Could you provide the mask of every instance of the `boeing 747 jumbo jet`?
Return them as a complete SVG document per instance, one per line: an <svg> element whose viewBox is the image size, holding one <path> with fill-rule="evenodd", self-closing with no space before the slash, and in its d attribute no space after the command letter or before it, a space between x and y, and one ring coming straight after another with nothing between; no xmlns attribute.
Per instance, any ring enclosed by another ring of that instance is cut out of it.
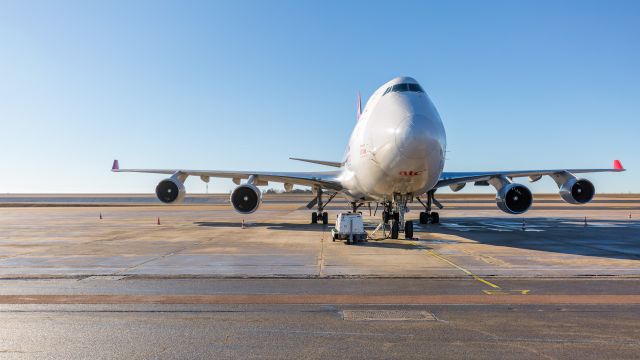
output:
<svg viewBox="0 0 640 360"><path fill-rule="evenodd" d="M419 218L420 224L439 223L439 214L431 210L433 205L443 207L433 196L437 189L448 186L455 192L460 190L468 183L495 187L497 207L508 214L522 214L530 208L534 197L526 186L513 182L513 178L528 177L532 183L546 175L551 177L557 184L561 198L570 204L585 204L593 199L595 187L589 180L577 178L574 174L625 171L619 160L615 160L612 169L562 169L470 172L444 172L446 145L445 129L437 110L423 89L414 78L398 76L377 89L369 99L362 112L358 96L357 122L350 138L343 160L339 162L291 158L297 160L337 168L337 171L315 172L279 172L167 169L120 169L116 159L111 171L150 173L172 175L157 185L156 194L159 200L165 203L180 203L185 197L184 183L188 176L198 176L206 183L211 177L230 178L238 185L231 194L230 201L236 211L243 214L254 213L261 204L262 194L258 187L273 182L284 183L284 188L289 192L294 185L310 186L315 192L315 198L306 206L310 209L317 206L317 212L311 213L311 222L328 224L328 215L324 208L338 193L350 201L354 212L364 203L373 202L382 206L382 222L390 226L391 238L397 239L402 231L406 238L413 238L413 222L405 219L407 204L416 200L425 207Z"/></svg>

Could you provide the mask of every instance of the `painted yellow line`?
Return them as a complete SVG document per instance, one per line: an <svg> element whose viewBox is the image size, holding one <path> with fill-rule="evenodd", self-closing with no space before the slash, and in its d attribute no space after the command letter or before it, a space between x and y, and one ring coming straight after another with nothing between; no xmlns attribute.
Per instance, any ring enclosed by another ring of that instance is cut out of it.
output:
<svg viewBox="0 0 640 360"><path fill-rule="evenodd" d="M458 265L449 260L443 256L431 250L424 249L426 253L440 260L445 262L454 267L460 270L466 274L470 276L476 280L489 286L496 289L500 289L499 286L484 279L473 273L465 268ZM412 242L413 245L420 247L419 243Z"/></svg>
<svg viewBox="0 0 640 360"><path fill-rule="evenodd" d="M489 286L496 289L500 289L500 287L499 286L484 279L475 274L468 270L456 264L439 254L438 254L431 250L425 250L427 253L445 262L462 271L476 280Z"/></svg>
<svg viewBox="0 0 640 360"><path fill-rule="evenodd" d="M488 295L515 295L513 294L525 295L529 294L530 290L504 290L501 289L497 290L483 290L484 293Z"/></svg>

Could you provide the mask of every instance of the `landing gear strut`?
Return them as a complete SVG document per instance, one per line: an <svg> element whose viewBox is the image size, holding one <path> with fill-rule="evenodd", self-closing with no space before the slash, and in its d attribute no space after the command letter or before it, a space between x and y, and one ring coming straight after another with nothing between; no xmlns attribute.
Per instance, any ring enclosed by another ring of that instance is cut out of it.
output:
<svg viewBox="0 0 640 360"><path fill-rule="evenodd" d="M429 224L427 223L435 224L439 223L439 216L438 212L432 212L432 204L435 204L441 210L443 206L436 200L434 196L435 190L430 190L432 191L427 192L427 202L426 204L418 197L415 198L424 206L426 211L420 213L420 224Z"/></svg>
<svg viewBox="0 0 640 360"><path fill-rule="evenodd" d="M354 214L357 213L358 209L363 205L365 204L363 203L355 202L351 202L352 210L352 211Z"/></svg>

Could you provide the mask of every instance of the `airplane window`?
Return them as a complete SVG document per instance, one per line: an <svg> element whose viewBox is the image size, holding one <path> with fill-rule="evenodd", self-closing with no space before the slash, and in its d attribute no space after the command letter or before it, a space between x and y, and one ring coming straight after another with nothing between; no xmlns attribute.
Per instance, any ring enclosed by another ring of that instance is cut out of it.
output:
<svg viewBox="0 0 640 360"><path fill-rule="evenodd" d="M393 85L393 86L386 89L382 96L386 95L387 93L394 92L404 92L408 91L415 92L423 92L424 94L424 91L419 84L410 84L404 83L406 84L399 84Z"/></svg>
<svg viewBox="0 0 640 360"><path fill-rule="evenodd" d="M409 90L409 91L418 92L424 92L424 91L419 84L408 84Z"/></svg>
<svg viewBox="0 0 640 360"><path fill-rule="evenodd" d="M408 91L408 84L397 84L393 86L392 89L393 92L403 92Z"/></svg>

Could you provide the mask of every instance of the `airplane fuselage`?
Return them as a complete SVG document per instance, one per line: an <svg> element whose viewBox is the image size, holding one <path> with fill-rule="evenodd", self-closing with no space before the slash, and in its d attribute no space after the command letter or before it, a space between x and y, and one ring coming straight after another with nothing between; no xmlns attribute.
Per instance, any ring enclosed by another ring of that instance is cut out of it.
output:
<svg viewBox="0 0 640 360"><path fill-rule="evenodd" d="M345 155L343 170L339 178L345 189L345 195L354 200L391 200L394 195L419 195L433 188L440 178L444 165L446 146L446 134L440 117L435 107L426 94L414 79L407 77L398 77L385 84L375 91L368 101L351 135Z"/></svg>

